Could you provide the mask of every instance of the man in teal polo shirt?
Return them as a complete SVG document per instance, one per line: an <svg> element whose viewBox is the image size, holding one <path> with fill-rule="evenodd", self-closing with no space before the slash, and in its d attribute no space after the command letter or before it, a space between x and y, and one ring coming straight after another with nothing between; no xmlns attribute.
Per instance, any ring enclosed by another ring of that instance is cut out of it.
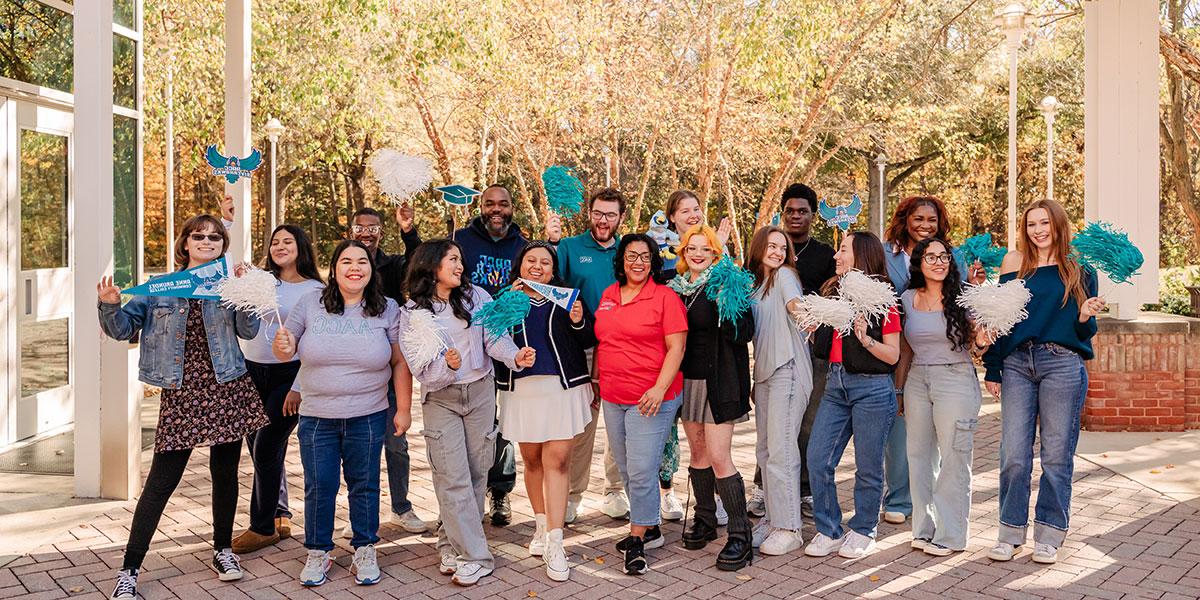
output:
<svg viewBox="0 0 1200 600"><path fill-rule="evenodd" d="M580 290L580 298L587 309L594 312L605 289L615 283L614 260L619 240L617 231L624 217L626 204L621 192L613 188L604 188L590 194L587 205L590 228L587 232L562 239L561 218L552 213L546 224L546 238L557 245L560 275L567 285ZM583 432L574 438L574 445L569 464L570 487L565 522L570 523L575 520L583 493L587 489L599 412L599 397L598 392L592 404L592 419ZM605 451L606 486L603 512L613 518L626 518L630 509L618 470L610 453ZM593 364L593 352L589 349L587 356L589 363Z"/></svg>

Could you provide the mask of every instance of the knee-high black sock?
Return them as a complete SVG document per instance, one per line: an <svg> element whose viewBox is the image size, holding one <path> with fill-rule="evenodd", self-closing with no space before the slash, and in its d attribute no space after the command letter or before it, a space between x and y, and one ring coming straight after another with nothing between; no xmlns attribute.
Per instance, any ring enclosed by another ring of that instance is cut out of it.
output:
<svg viewBox="0 0 1200 600"><path fill-rule="evenodd" d="M750 539L751 525L746 508L746 501L744 483L740 473L736 473L732 476L716 479L716 489L729 516L727 528L727 533L730 538Z"/></svg>
<svg viewBox="0 0 1200 600"><path fill-rule="evenodd" d="M716 491L716 478L712 468L697 469L689 467L690 478L695 505L695 517L697 521L707 524L713 529L717 528L715 495Z"/></svg>

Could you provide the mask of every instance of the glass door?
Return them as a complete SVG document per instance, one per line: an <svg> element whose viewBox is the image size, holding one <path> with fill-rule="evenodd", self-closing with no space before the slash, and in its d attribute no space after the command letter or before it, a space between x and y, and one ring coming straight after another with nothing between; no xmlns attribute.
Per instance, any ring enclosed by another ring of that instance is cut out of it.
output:
<svg viewBox="0 0 1200 600"><path fill-rule="evenodd" d="M9 264L16 277L10 276L9 322L16 335L10 337L10 397L16 396L14 427L15 442L72 422L74 414L72 363L73 287L71 233L73 224L71 139L72 115L59 110L11 99L6 102L10 114L7 141Z"/></svg>

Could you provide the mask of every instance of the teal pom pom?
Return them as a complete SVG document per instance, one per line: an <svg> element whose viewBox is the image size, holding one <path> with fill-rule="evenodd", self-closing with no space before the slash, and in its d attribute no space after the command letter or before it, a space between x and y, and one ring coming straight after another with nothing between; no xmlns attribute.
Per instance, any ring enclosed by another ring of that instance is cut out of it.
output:
<svg viewBox="0 0 1200 600"><path fill-rule="evenodd" d="M525 319L530 311L530 301L529 296L522 292L504 288L493 301L480 308L474 315L472 320L474 324L482 326L490 342L509 334L515 333L521 329Z"/></svg>
<svg viewBox="0 0 1200 600"><path fill-rule="evenodd" d="M546 193L549 208L560 215L567 217L572 217L580 212L583 202L584 187L582 183L573 173L573 169L561 166L552 166L543 171L542 178Z"/></svg>
<svg viewBox="0 0 1200 600"><path fill-rule="evenodd" d="M705 294L717 305L720 321L734 323L755 304L752 296L754 288L754 279L752 274L743 268L736 266L729 257L725 256L711 268Z"/></svg>
<svg viewBox="0 0 1200 600"><path fill-rule="evenodd" d="M1115 283L1129 283L1131 277L1135 276L1145 261L1141 252L1129 239L1126 233L1118 229L1111 224L1097 221L1088 223L1084 229L1073 237L1072 244L1076 259L1082 264L1103 272Z"/></svg>
<svg viewBox="0 0 1200 600"><path fill-rule="evenodd" d="M963 264L969 268L977 259L983 266L988 278L992 278L1000 267L1007 252L1005 248L993 245L991 233L981 233L967 238L959 248Z"/></svg>

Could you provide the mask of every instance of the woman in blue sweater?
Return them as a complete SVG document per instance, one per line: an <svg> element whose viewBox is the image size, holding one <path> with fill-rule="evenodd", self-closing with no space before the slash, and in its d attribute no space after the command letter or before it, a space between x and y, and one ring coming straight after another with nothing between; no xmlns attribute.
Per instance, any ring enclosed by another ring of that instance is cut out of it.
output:
<svg viewBox="0 0 1200 600"><path fill-rule="evenodd" d="M1071 230L1064 208L1053 200L1039 200L1027 207L1022 216L1017 251L1009 252L1002 264L1000 282L1022 278L1033 296L1027 307L1029 317L994 343L985 356L987 390L1002 401L1002 426L1000 492L1000 521L998 541L988 554L992 560L1010 561L1026 539L1035 432L1040 437L1042 470L1035 513L1033 562L1053 564L1068 531L1074 454L1088 379L1083 361L1093 358L1091 339L1097 331L1095 316L1105 308L1105 301L1097 296L1097 275L1070 256Z"/></svg>
<svg viewBox="0 0 1200 600"><path fill-rule="evenodd" d="M555 249L548 242L534 241L517 254L512 280L513 289L522 291L530 297L530 310L519 330L512 336L518 346L533 348L536 357L531 367L518 372L511 371L503 362L493 360L498 392L500 430L505 438L518 443L524 466L525 487L535 515L535 533L528 547L530 555L543 557L548 578L557 582L569 579L569 565L563 545L563 529L569 489L568 466L574 437L583 431L592 418L590 406L593 398L589 365L584 351L596 345L592 318L577 299L569 312L523 283L520 279L561 287L565 286L557 275L559 267Z"/></svg>

